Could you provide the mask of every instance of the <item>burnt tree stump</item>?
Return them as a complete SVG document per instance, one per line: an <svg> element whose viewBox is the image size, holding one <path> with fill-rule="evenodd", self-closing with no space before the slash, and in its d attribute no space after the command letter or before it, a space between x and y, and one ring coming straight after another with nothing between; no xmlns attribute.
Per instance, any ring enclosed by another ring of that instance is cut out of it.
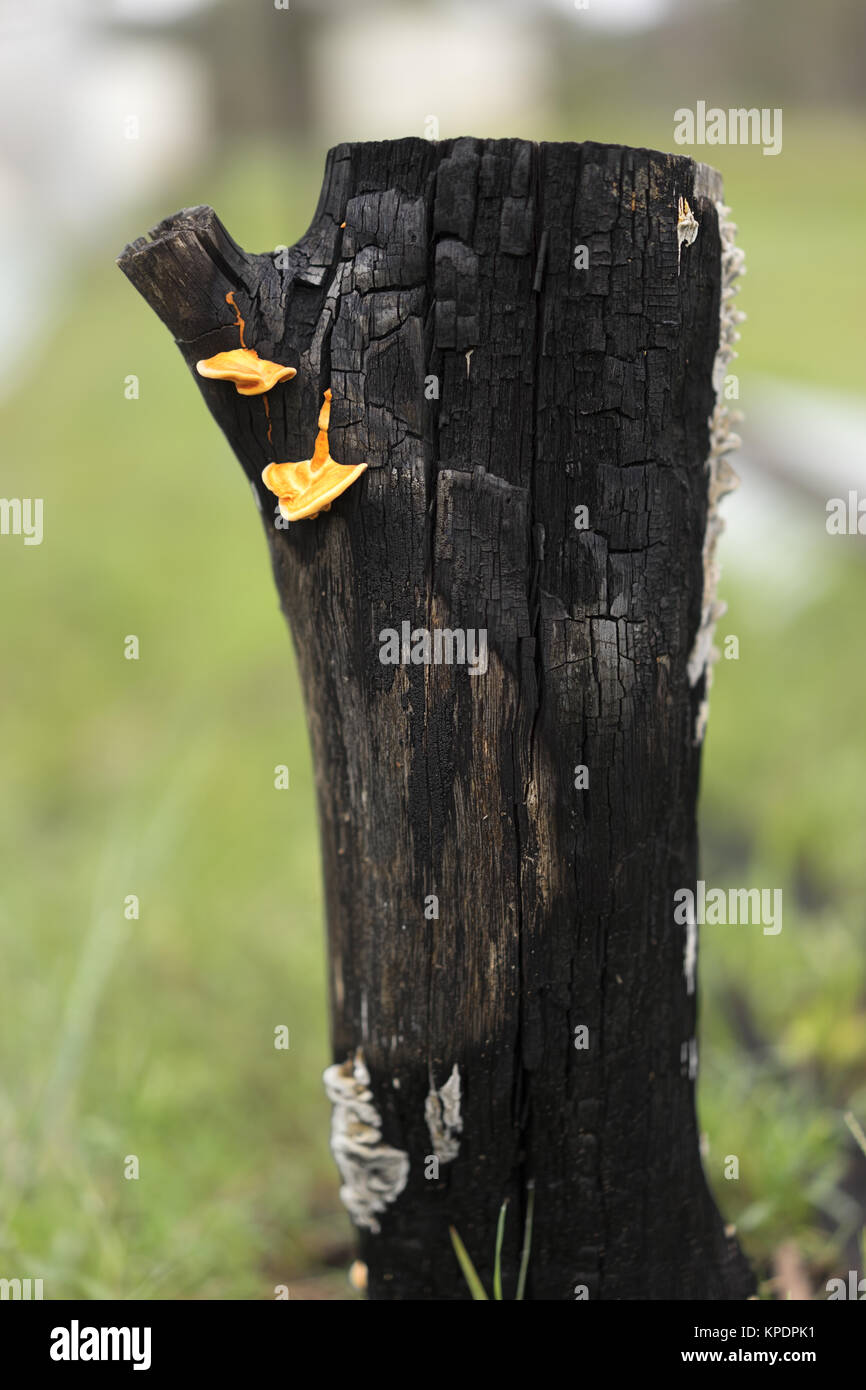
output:
<svg viewBox="0 0 866 1390"><path fill-rule="evenodd" d="M528 1299L744 1299L752 1275L714 1206L701 1165L695 1110L695 930L674 921L674 891L697 880L696 800L711 631L715 499L728 483L719 381L733 336L722 295L733 262L717 173L687 158L616 146L465 139L343 145L331 151L312 227L293 247L255 256L240 249L207 206L183 210L125 249L118 264L170 330L254 489L270 547L276 584L297 650L316 769L329 936L333 1062L325 1077L334 1106L332 1141L374 1299L468 1299L448 1231L456 1228L489 1291L499 1207L509 1199L503 1256L504 1298L514 1298L528 1186L535 1189ZM329 450L339 463L368 469L319 517L287 523L260 475L269 462L311 458L325 390L332 391ZM196 361L239 347L239 332L261 356L298 372L260 396L196 374Z"/></svg>

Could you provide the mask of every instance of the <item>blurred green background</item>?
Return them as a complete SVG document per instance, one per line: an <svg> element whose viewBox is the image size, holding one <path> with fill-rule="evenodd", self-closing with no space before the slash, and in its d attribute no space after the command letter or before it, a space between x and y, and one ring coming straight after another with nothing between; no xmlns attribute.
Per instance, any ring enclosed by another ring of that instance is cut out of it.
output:
<svg viewBox="0 0 866 1390"><path fill-rule="evenodd" d="M673 110L695 103L784 107L784 152L770 159L754 147L688 149L721 169L749 266L738 303L747 312L738 364L745 445L740 493L728 501L718 637L737 634L741 656L716 666L701 802L703 877L714 885L783 887L784 930L772 938L753 928L703 929L700 1106L708 1175L770 1294L783 1246L819 1298L829 1275L855 1267L866 1213L866 1165L842 1119L849 1108L866 1123L866 1022L864 890L864 538L826 535L825 500L866 484L863 474L864 183L860 177L866 116L850 49L864 34L854 5L641 4L537 7L412 5L328 6L279 12L240 4L97 4L44 29L26 8L6 7L5 145L0 168L6 238L21 251L4 278L3 495L45 497L44 544L0 540L3 611L3 874L0 892L0 1275L44 1278L46 1298L271 1298L280 1283L296 1298L349 1298L350 1231L327 1147L329 1112L319 1078L328 1058L321 887L309 750L295 669L250 491L163 328L112 263L123 244L181 205L211 203L240 244L257 251L297 240L313 214L329 141L422 133L432 113L441 133L601 140L672 149ZM383 92L365 57L379 40L382 66L400 52L416 81ZM88 53L87 92L71 88L64 51ZM334 58L336 34L356 36L358 83L347 88L351 57ZM25 131L14 101L16 80L43 115ZM416 61L431 34L454 68ZM124 125L139 107L155 115L130 139ZM290 766L290 790L273 789L277 763ZM124 660L126 635L139 636L140 660ZM141 1179L124 1180L124 1157L135 1154ZM739 1156L739 1180L723 1178L727 1154ZM278 1024L290 1028L290 1049L273 1048ZM124 917L126 895L139 895L140 918ZM850 423L841 452L833 443L840 415ZM127 376L139 377L139 399L125 398ZM784 441L794 419L798 462Z"/></svg>

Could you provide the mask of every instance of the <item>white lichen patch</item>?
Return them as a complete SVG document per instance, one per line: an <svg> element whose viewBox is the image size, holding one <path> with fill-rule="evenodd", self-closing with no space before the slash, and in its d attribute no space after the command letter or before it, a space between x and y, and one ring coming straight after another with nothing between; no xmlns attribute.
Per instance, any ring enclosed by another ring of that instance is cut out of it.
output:
<svg viewBox="0 0 866 1390"><path fill-rule="evenodd" d="M354 1057L325 1069L323 1077L326 1092L333 1105L330 1147L342 1179L340 1197L355 1224L377 1234L381 1230L377 1217L404 1191L409 1175L409 1154L382 1142L381 1121L375 1106L362 1050L357 1048Z"/></svg>
<svg viewBox="0 0 866 1390"><path fill-rule="evenodd" d="M461 1111L461 1080L456 1062L447 1081L437 1091L431 1077L431 1088L425 1100L425 1118L434 1154L442 1164L453 1161L459 1153L459 1136L462 1132L463 1126Z"/></svg>
<svg viewBox="0 0 866 1390"><path fill-rule="evenodd" d="M680 1061L682 1075L688 1075L689 1080L695 1080L698 1070L698 1051L696 1039L693 1037L681 1044Z"/></svg>
<svg viewBox="0 0 866 1390"><path fill-rule="evenodd" d="M686 990L688 995L694 994L696 983L697 949L698 940L697 925L693 907L688 914L686 925L686 933L684 950L683 971L686 983Z"/></svg>
<svg viewBox="0 0 866 1390"><path fill-rule="evenodd" d="M680 272L680 260L683 245L688 246L692 245L697 236L700 224L696 220L687 200L679 196L678 203L677 238L678 252L678 276Z"/></svg>
<svg viewBox="0 0 866 1390"><path fill-rule="evenodd" d="M718 540L725 526L717 510L720 499L737 486L739 480L727 456L742 443L732 427L741 418L726 406L724 391L728 365L737 355L734 345L739 338L737 326L746 316L733 305L740 286L735 282L744 272L744 253L735 245L736 225L729 220L730 209L718 200L715 204L719 219L722 264L719 343L713 365L713 384L716 400L709 422L710 445L706 466L708 474L708 511L703 550L704 582L701 619L688 663L688 679L694 687L705 672L707 692L711 681L712 663L719 657L713 639L716 621L727 609L716 598L719 575L716 553ZM700 705L695 732L695 743L702 741L706 727L708 705L705 698Z"/></svg>

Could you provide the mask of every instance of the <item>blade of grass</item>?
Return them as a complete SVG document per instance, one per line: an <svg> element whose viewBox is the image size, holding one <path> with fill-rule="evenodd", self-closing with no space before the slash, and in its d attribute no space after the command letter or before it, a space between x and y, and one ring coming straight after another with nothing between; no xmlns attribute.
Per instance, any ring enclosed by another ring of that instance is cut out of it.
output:
<svg viewBox="0 0 866 1390"><path fill-rule="evenodd" d="M530 1180L527 1185L527 1206L524 1231L524 1237L516 1296L514 1301L523 1301L531 1246L534 1209L535 1187L534 1181Z"/></svg>
<svg viewBox="0 0 866 1390"><path fill-rule="evenodd" d="M454 1227L448 1227L453 1247L462 1271L475 1301L489 1301L488 1297L469 1255L462 1241Z"/></svg>
<svg viewBox="0 0 866 1390"><path fill-rule="evenodd" d="M506 1211L508 1200L507 1197L500 1208L497 1226L495 1250L493 1296L495 1301L502 1301L501 1256L504 1234Z"/></svg>
<svg viewBox="0 0 866 1390"><path fill-rule="evenodd" d="M851 1110L844 1114L845 1122L865 1156L866 1154L866 1135Z"/></svg>

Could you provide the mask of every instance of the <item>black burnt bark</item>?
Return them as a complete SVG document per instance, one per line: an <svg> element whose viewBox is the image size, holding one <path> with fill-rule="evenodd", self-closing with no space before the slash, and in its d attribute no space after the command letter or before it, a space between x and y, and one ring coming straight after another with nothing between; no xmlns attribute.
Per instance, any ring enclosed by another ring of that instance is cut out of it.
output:
<svg viewBox="0 0 866 1390"><path fill-rule="evenodd" d="M182 211L124 250L119 265L172 332L187 363L239 345L229 291L244 320L247 346L299 372L264 398L241 398L228 383L195 379L255 489L270 546L276 583L297 649L316 767L329 932L333 1059L362 1058L384 1145L408 1155L407 1184L360 1235L372 1299L467 1299L448 1233L455 1226L490 1290L497 1212L508 1197L503 1296L513 1299L528 1184L536 1188L528 1299L569 1300L582 1285L591 1299L742 1299L753 1289L750 1272L715 1208L702 1171L690 1061L697 1003L684 971L685 928L673 922L673 892L696 883L697 716L704 680L691 687L686 669L701 617L711 379L720 313L719 175L687 158L607 145L410 139L333 149L313 225L286 257L242 252L208 207ZM369 470L320 518L278 527L275 498L259 480L266 463L310 457L323 390L332 389L331 453L343 465L367 461ZM382 664L380 632L413 628L487 630L489 667ZM462 1090L459 1150L432 1178L429 1097L457 1066ZM677 201L686 196L701 228L678 268ZM577 765L588 768L589 788L575 787Z"/></svg>

